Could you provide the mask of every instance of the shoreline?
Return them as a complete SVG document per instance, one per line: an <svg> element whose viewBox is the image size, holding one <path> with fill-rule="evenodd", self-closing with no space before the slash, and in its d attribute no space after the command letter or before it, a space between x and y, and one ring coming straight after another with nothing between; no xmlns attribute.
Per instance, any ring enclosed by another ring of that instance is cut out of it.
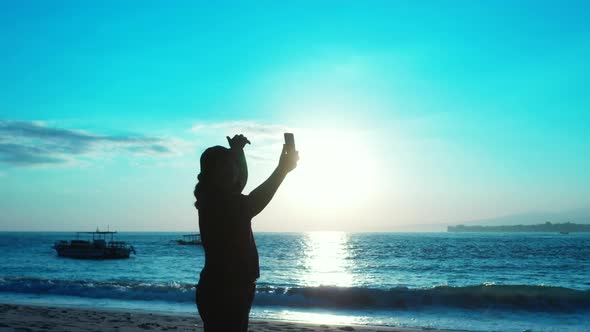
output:
<svg viewBox="0 0 590 332"><path fill-rule="evenodd" d="M0 303L0 331L130 331L134 332L147 331L202 331L202 323L197 313L193 315L187 314L170 314L159 312L142 312L129 310L108 308L76 308L64 306L48 306L29 304L20 304ZM291 332L295 331L320 332L337 332L346 331L369 332L417 332L421 331L460 332L456 330L434 330L430 329L359 325L318 324L283 320L259 319L252 319L250 322L249 331L256 332Z"/></svg>

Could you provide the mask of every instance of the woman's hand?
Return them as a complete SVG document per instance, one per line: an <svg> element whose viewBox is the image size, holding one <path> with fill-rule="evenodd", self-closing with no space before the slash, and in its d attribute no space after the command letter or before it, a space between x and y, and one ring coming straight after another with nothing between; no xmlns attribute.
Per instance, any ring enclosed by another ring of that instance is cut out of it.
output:
<svg viewBox="0 0 590 332"><path fill-rule="evenodd" d="M279 162L278 169L286 174L291 171L297 167L297 163L299 159L298 151L293 150L288 148L287 145L283 144L283 148L280 157Z"/></svg>
<svg viewBox="0 0 590 332"><path fill-rule="evenodd" d="M251 143L244 135L240 134L238 135L234 135L233 139L228 136L226 136L227 139L231 149L243 149L246 144L251 144Z"/></svg>

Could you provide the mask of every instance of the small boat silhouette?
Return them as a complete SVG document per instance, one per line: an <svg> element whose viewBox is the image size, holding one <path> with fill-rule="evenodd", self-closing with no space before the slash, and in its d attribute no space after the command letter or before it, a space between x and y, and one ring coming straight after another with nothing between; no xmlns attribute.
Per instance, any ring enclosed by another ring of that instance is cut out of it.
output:
<svg viewBox="0 0 590 332"><path fill-rule="evenodd" d="M183 235L181 239L176 240L176 243L182 245L202 245L202 243L201 238L199 233L195 233L193 234L189 234Z"/></svg>
<svg viewBox="0 0 590 332"><path fill-rule="evenodd" d="M106 232L98 230L94 232L76 232L77 236L75 240L66 241L64 240L56 241L52 248L56 250L58 256L79 259L116 259L129 258L131 253L136 254L135 248L131 245L122 241L114 241L114 236L117 232L106 231ZM85 234L92 235L92 240L79 240L80 234ZM107 237L109 237L109 241L107 243Z"/></svg>

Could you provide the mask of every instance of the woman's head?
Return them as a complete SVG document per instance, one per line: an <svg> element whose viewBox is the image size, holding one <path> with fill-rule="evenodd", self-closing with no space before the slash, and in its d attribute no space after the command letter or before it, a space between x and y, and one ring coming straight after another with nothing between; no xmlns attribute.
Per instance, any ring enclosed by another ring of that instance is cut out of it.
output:
<svg viewBox="0 0 590 332"><path fill-rule="evenodd" d="M214 146L205 150L201 156L200 161L200 166L201 170L198 178L200 184L209 190L222 193L231 192L235 187L238 177L238 168L230 150L221 146Z"/></svg>

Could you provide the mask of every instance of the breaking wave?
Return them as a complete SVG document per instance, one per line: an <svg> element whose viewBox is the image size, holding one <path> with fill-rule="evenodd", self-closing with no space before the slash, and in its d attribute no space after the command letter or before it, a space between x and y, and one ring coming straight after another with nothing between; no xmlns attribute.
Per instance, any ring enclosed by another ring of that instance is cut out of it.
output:
<svg viewBox="0 0 590 332"><path fill-rule="evenodd" d="M411 309L425 307L449 307L467 309L502 309L536 311L567 311L590 310L590 290L578 290L560 287L520 285L493 285L486 284L461 287L439 286L428 288L412 288L400 287L388 289L382 289L358 287L330 287L326 286L294 288L270 287L258 286L254 305L263 306L279 306L309 308L355 309ZM63 296L74 296L86 298L151 301L151 300L181 303L194 303L195 289L192 284L174 282L158 283L115 281L66 280L54 279L21 278L0 278L0 292Z"/></svg>

